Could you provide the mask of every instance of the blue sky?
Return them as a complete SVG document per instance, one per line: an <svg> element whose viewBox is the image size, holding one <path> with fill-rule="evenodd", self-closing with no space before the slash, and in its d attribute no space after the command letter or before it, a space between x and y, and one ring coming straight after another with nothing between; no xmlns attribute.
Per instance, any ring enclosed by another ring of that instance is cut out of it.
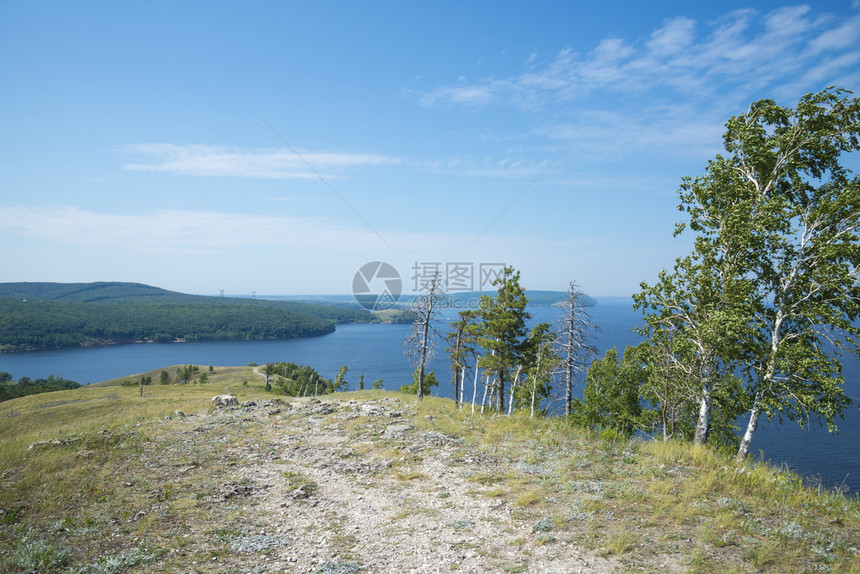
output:
<svg viewBox="0 0 860 574"><path fill-rule="evenodd" d="M860 89L860 4L849 2L784 3L774 2L669 3L479 2L5 2L0 7L0 281L136 281L190 293L265 294L350 293L354 272L367 261L388 261L402 274L408 292L414 263L507 263L519 269L526 288L563 290L572 279L594 295L628 296L690 248L690 237L673 238L680 178L702 174L708 160L720 151L724 122L762 97L792 106L801 95L832 85Z"/></svg>

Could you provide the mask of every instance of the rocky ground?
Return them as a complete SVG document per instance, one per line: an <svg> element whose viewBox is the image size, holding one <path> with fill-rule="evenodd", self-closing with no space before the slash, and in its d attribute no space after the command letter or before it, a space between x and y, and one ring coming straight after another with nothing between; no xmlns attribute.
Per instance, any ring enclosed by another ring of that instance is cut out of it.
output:
<svg viewBox="0 0 860 574"><path fill-rule="evenodd" d="M505 476L512 461L469 449L462 441L432 429L432 420L416 421L415 406L390 397L378 400L341 402L312 400L287 403L273 400L217 409L210 414L176 415L168 423L170 436L189 436L186 441L159 451L160 464L178 476L198 470L193 463L184 464L202 436L220 437L222 466L215 486L198 503L213 511L199 515L219 522L219 526L195 524L194 512L184 519L192 530L183 534L189 542L174 549L176 565L190 559L184 571L237 572L379 573L430 572L515 572L558 573L615 571L618 565L576 545L576 529L558 528L538 510L512 505L511 500L493 495L498 481L484 478ZM160 511L157 491L152 506L140 510L138 518Z"/></svg>
<svg viewBox="0 0 860 574"><path fill-rule="evenodd" d="M783 572L818 571L859 573L858 503L836 494L805 488L798 477L761 466L738 465L715 452L682 444L619 440L580 429L559 419L474 413L445 400L378 391L299 399L248 393L241 404L232 396L215 405L212 391L227 387L214 383L207 387L154 387L142 396L134 389L89 389L64 395L27 397L0 419L0 566L0 572L78 574L291 572L313 574L472 572Z"/></svg>

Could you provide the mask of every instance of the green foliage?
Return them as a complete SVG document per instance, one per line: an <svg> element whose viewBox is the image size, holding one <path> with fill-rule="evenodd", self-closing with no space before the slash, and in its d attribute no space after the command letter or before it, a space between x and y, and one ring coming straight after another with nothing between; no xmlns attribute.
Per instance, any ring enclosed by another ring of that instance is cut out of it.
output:
<svg viewBox="0 0 860 574"><path fill-rule="evenodd" d="M274 385L285 395L297 397L304 396L314 396L330 393L334 391L332 382L322 378L318 372L311 367L290 362L282 362L274 365L274 372L278 377Z"/></svg>
<svg viewBox="0 0 860 574"><path fill-rule="evenodd" d="M49 392L79 388L81 385L75 381L67 380L58 376L50 375L46 378L31 379L27 377L22 377L16 382L11 381L11 374L8 381L0 381L0 402L16 398Z"/></svg>
<svg viewBox="0 0 860 574"><path fill-rule="evenodd" d="M633 350L629 346L622 359L614 346L600 359L594 361L586 373L585 386L583 393L583 401L574 398L573 417L579 424L592 428L606 428L616 430L630 436L635 432L642 409L639 400L639 390L644 384L647 373L643 364L633 358Z"/></svg>
<svg viewBox="0 0 860 574"><path fill-rule="evenodd" d="M374 390L378 390L383 388L383 379L379 379L375 380L372 384L372 389Z"/></svg>
<svg viewBox="0 0 860 574"><path fill-rule="evenodd" d="M419 374L417 368L413 373L413 382L410 384L400 386L399 391L400 393L416 395L418 391L419 379ZM434 387L438 387L438 382L433 371L425 373L424 380L424 395L428 396L432 394L432 390Z"/></svg>
<svg viewBox="0 0 860 574"><path fill-rule="evenodd" d="M377 319L367 311L332 306L293 302L186 295L139 284L114 283L63 284L49 283L0 283L0 351L11 351L99 344L106 342L122 342L145 341L155 342L283 339L324 335L333 331L336 323L355 322L373 322Z"/></svg>
<svg viewBox="0 0 860 574"><path fill-rule="evenodd" d="M452 381L455 402L459 402L462 389L460 388L461 382L469 368L469 360L475 353L479 327L475 322L479 317L479 312L472 310L464 310L458 312L458 319L450 324L452 330L446 334L446 340L449 344L446 350L451 361Z"/></svg>
<svg viewBox="0 0 860 574"><path fill-rule="evenodd" d="M521 381L514 390L513 401L513 408L528 408L532 415L544 399L548 398L552 390L553 378L560 364L560 358L555 350L556 335L550 331L551 325L547 323L540 323L530 331L524 351L521 375Z"/></svg>
<svg viewBox="0 0 860 574"><path fill-rule="evenodd" d="M335 392L344 391L348 390L350 384L345 380L345 376L348 371L348 366L344 365L340 367L333 384L333 389Z"/></svg>
<svg viewBox="0 0 860 574"><path fill-rule="evenodd" d="M194 377L195 373L199 372L199 367L195 365L185 365L180 367L176 369L177 382L181 384L185 384L189 382Z"/></svg>
<svg viewBox="0 0 860 574"><path fill-rule="evenodd" d="M527 299L524 288L519 285L520 273L507 266L500 277L492 283L498 288L496 298L486 295L482 296L479 310L481 321L479 345L489 353L483 357L482 366L486 371L494 374L495 382L492 390L495 397L496 408L500 412L504 412L505 394L505 386L512 370L521 362L526 349L528 330L526 324L531 315L526 311Z"/></svg>
<svg viewBox="0 0 860 574"><path fill-rule="evenodd" d="M262 371L265 376L265 390L270 392L271 388L271 381L273 376L277 373L277 368L274 362L268 362L262 370Z"/></svg>
<svg viewBox="0 0 860 574"><path fill-rule="evenodd" d="M856 321L860 315L860 286L856 281L860 264L860 180L840 164L842 154L860 150L860 101L835 87L802 97L795 109L780 107L771 100L755 101L746 113L729 119L724 137L726 153L711 160L702 176L682 180L680 209L690 217L676 228L676 234L688 228L696 234L693 253L677 261L673 272L662 271L657 285L644 285L635 302L646 314L644 333L658 353L653 356L671 381L693 386L700 407L695 436L698 443L708 440L711 405L726 421L741 408L749 410L749 423L737 455L744 459L760 416L804 422L817 415L831 429L850 401L844 392L840 364L829 350L855 346L853 339L860 333ZM679 388L668 397L691 389Z"/></svg>

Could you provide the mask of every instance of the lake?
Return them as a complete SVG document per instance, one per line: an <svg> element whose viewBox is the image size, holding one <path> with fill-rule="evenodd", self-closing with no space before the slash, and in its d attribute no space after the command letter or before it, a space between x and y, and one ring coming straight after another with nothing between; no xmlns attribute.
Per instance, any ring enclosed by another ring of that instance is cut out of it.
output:
<svg viewBox="0 0 860 574"><path fill-rule="evenodd" d="M404 354L409 325L342 325L332 334L317 338L279 341L143 344L55 350L0 355L0 371L10 372L15 379L25 376L32 378L46 377L52 374L83 383L92 383L179 364L230 366L286 361L313 366L325 378L334 378L342 364L350 367L346 378L352 389L356 389L359 375L364 374L365 387L369 388L374 380L383 379L385 389L394 389L411 382L412 369ZM844 360L847 393L855 403L846 409L845 419L839 422L840 435L832 435L814 423L807 431L792 423L777 424L761 421L750 452L778 464L784 464L808 477L816 477L827 486L847 486L853 493L860 492L860 414L856 405L860 402L860 362L853 355ZM601 353L614 346L621 350L640 339L630 330L641 320L628 301L604 301L589 310L593 321L603 329L594 341ZM439 345L439 355L430 366L440 382L439 394L451 397L450 369L443 345ZM545 308L531 309L536 321L553 321L558 311ZM471 398L471 381L467 381L467 395ZM449 320L457 314L451 312L446 315Z"/></svg>

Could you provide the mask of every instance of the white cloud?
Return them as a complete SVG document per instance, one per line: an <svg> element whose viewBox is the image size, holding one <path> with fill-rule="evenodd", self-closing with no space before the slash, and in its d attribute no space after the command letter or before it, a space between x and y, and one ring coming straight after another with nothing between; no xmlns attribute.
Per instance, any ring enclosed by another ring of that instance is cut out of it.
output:
<svg viewBox="0 0 860 574"><path fill-rule="evenodd" d="M434 92L421 97L420 102L423 105L431 105L441 101L445 101L456 104L485 104L490 102L494 98L493 87L490 85L481 86L469 85L444 87Z"/></svg>
<svg viewBox="0 0 860 574"><path fill-rule="evenodd" d="M810 42L810 48L816 53L831 50L837 50L844 49L857 45L860 38L860 18L855 17L845 22L839 27L825 30Z"/></svg>
<svg viewBox="0 0 860 574"><path fill-rule="evenodd" d="M654 98L661 99L667 87L674 89L673 99L679 96L705 103L734 96L742 100L767 96L761 91L778 92L781 86L795 83L799 75L820 78L826 83L844 76L847 68L837 69L842 53L860 48L860 20L853 18L849 21L824 14L816 14L808 5L777 9L764 15L750 9L734 11L712 22L699 22L683 17L669 19L646 38L605 37L589 52L579 53L569 49L561 50L554 60L542 67L535 66L531 57L528 61L529 70L517 76L502 79L494 78L441 87L422 95L421 103L427 105L439 103L468 104L502 103L529 108L554 100L569 101L595 93L605 98L612 93L635 95L641 107ZM803 86L804 91L820 90L824 85ZM825 62L818 55L826 49L831 57ZM852 65L844 60L843 67Z"/></svg>
<svg viewBox="0 0 860 574"><path fill-rule="evenodd" d="M288 149L246 149L223 146L195 145L180 145L160 143L129 145L124 150L142 158L138 161L128 163L123 167L128 170L172 173L185 175L279 179L300 179L318 177L308 166L324 177L336 178L346 170L365 166L398 163L399 159L379 154L311 153L301 153L301 158Z"/></svg>
<svg viewBox="0 0 860 574"><path fill-rule="evenodd" d="M419 230L395 232L380 230L391 247L385 246L374 233L364 228L341 225L322 218L299 218L174 210L132 215L94 212L67 206L45 207L17 206L0 208L0 233L13 242L17 237L34 238L51 246L49 251L59 253L58 247L67 247L74 253L84 254L77 264L84 266L93 265L98 258L100 265L117 265L144 257L150 261L176 262L172 256L214 256L229 261L243 260L248 264L260 264L268 253L279 253L319 262L361 260L378 257L400 262L401 267L418 260L530 261L536 252L557 253L573 250L591 242L591 238L565 237L561 239L541 238L507 232L497 234L492 228L479 239L474 231L454 233Z"/></svg>
<svg viewBox="0 0 860 574"><path fill-rule="evenodd" d="M658 55L683 53L693 42L696 22L688 18L680 17L669 20L664 27L657 30L652 34L650 39L647 43L648 50L653 53Z"/></svg>
<svg viewBox="0 0 860 574"><path fill-rule="evenodd" d="M218 252L258 246L271 246L302 249L342 250L376 248L382 243L369 230L336 225L324 218L298 218L196 211L169 210L131 215L93 212L69 206L51 207L12 206L0 208L0 231L28 236L63 244L106 247L134 252Z"/></svg>

